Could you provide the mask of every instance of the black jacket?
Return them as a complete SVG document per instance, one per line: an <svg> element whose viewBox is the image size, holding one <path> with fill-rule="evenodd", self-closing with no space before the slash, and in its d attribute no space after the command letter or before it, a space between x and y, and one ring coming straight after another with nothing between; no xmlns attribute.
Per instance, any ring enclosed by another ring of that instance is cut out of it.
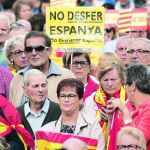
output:
<svg viewBox="0 0 150 150"><path fill-rule="evenodd" d="M59 118L61 114L61 110L60 109L59 104L56 103L52 101L50 101L50 106L48 110L48 112L42 124L42 126L52 121L58 120L58 118ZM35 140L35 136L33 131L30 125L25 116L24 107L25 104L17 108L21 115L22 119L22 123L24 126L30 133Z"/></svg>

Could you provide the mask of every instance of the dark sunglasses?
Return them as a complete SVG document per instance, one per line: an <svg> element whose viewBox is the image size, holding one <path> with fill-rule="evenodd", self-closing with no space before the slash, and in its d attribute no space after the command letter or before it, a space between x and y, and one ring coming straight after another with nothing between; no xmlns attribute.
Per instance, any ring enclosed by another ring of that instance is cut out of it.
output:
<svg viewBox="0 0 150 150"><path fill-rule="evenodd" d="M104 30L108 33L112 32L114 30L111 28L107 28Z"/></svg>
<svg viewBox="0 0 150 150"><path fill-rule="evenodd" d="M33 48L36 52L41 52L45 50L46 49L47 49L49 48L41 45L38 46L29 46L25 47L25 52L29 53L33 52Z"/></svg>

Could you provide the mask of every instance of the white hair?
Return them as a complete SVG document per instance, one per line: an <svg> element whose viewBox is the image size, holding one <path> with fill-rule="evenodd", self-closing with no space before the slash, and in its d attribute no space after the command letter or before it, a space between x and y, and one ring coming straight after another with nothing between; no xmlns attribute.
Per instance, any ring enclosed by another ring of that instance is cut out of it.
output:
<svg viewBox="0 0 150 150"><path fill-rule="evenodd" d="M25 73L24 78L24 86L28 86L30 82L30 76L33 76L34 75L36 79L37 74L38 75L43 75L43 76L45 79L47 83L47 78L44 73L37 69L31 69Z"/></svg>

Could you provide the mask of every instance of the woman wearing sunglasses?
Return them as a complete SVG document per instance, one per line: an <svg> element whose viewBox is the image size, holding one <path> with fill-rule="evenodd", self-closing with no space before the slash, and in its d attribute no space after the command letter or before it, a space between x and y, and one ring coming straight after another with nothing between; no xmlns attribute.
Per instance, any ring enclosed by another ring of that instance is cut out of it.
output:
<svg viewBox="0 0 150 150"><path fill-rule="evenodd" d="M6 55L8 59L10 62L10 68L13 74L14 74L20 70L26 67L27 67L28 63L27 59L24 53L24 36L21 36L17 37L13 37L9 39L8 44L6 51Z"/></svg>

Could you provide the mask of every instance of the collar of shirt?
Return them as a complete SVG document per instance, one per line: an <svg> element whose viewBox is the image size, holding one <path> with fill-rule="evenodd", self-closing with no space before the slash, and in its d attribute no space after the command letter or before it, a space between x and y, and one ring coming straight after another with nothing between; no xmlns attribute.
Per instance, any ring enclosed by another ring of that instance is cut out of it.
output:
<svg viewBox="0 0 150 150"><path fill-rule="evenodd" d="M44 104L41 110L37 116L31 109L29 105L29 102L25 103L24 110L25 110L25 114L26 118L29 114L33 114L33 115L38 117L39 116L40 116L43 111L46 115L47 113L49 108L50 102L48 99L46 99Z"/></svg>
<svg viewBox="0 0 150 150"><path fill-rule="evenodd" d="M52 75L61 75L62 73L58 66L53 62L51 60L50 63L51 61L50 65L47 77L51 76ZM23 74L23 75L29 70L34 68L30 65L31 66L28 66L25 68L19 71L19 74Z"/></svg>

